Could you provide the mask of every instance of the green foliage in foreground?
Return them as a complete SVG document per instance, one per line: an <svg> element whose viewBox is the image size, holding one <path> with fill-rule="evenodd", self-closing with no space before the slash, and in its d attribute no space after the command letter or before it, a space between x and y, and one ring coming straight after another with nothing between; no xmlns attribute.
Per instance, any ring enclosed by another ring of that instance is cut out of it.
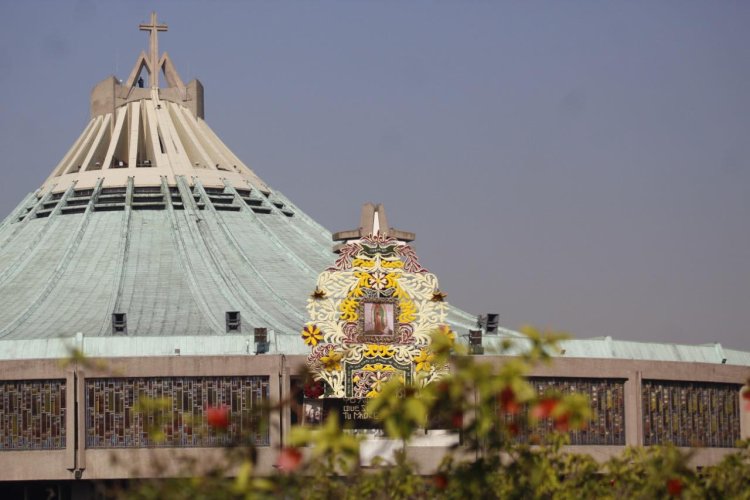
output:
<svg viewBox="0 0 750 500"><path fill-rule="evenodd" d="M343 499L483 499L487 498L530 499L538 498L567 499L597 498L628 499L672 498L750 499L750 441L743 442L717 465L699 471L689 466L690 456L674 447L628 448L619 456L600 464L589 456L566 452L563 447L568 436L559 432L534 445L520 444L514 438L517 428L500 418L498 408L521 419L521 405L529 406L529 419L549 418L560 432L579 427L591 417L588 402L579 396L537 395L525 377L534 364L547 362L559 338L529 330L530 350L496 368L477 361L475 357L462 355L449 336L436 336L432 342L437 362L452 362L451 375L424 388L402 386L396 381L385 386L380 396L368 404L368 411L381 419L386 435L405 444L434 417L451 423L463 442L447 453L438 469L425 476L403 451L395 454L395 462L361 469L358 437L340 427L337 418L330 418L318 428L297 427L291 431L289 447L279 450L276 472L269 476L255 473L255 452L250 445L228 449L225 460L203 475L179 479L143 481L119 493L122 497L150 499L173 498L209 499L262 498Z"/></svg>

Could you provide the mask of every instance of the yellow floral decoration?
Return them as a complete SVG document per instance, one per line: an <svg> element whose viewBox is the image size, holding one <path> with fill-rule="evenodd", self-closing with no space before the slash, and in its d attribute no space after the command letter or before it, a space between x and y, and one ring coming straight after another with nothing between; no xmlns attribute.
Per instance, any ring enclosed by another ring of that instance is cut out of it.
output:
<svg viewBox="0 0 750 500"><path fill-rule="evenodd" d="M305 344L314 347L323 340L323 336L321 331L317 325L309 324L302 330L301 335Z"/></svg>
<svg viewBox="0 0 750 500"><path fill-rule="evenodd" d="M390 371L397 371L393 366L387 365L380 363L376 363L378 364L367 365L362 368L363 371L381 372Z"/></svg>
<svg viewBox="0 0 750 500"><path fill-rule="evenodd" d="M382 261L380 265L384 268L402 268L404 267L404 263L400 260L397 260L393 261Z"/></svg>
<svg viewBox="0 0 750 500"><path fill-rule="evenodd" d="M412 322L416 320L416 307L413 301L407 299L400 301L400 312L398 321L401 323L408 323Z"/></svg>
<svg viewBox="0 0 750 500"><path fill-rule="evenodd" d="M455 344L456 336L455 332L452 331L448 325L443 325L438 326L438 330L439 334L444 335L447 339L451 345Z"/></svg>
<svg viewBox="0 0 750 500"><path fill-rule="evenodd" d="M351 298L345 298L341 303L339 307L341 314L340 318L344 321L355 322L358 318L358 314L357 309L358 305L357 301Z"/></svg>
<svg viewBox="0 0 750 500"><path fill-rule="evenodd" d="M431 345L435 340L442 349L451 348L457 336L445 325L434 331L446 319L445 293L439 289L436 277L420 266L412 248L391 238L376 235L365 237L359 242L346 243L335 265L321 274L315 290L308 301L309 323L302 332L303 341L312 348L308 363L315 376L327 384L326 394L335 397L372 397L377 395L388 380L411 380L418 374L416 381L422 386L432 383L448 372L448 366L433 351ZM388 330L379 338L364 321L365 303L388 302L386 321Z"/></svg>
<svg viewBox="0 0 750 500"><path fill-rule="evenodd" d="M371 260L367 260L359 258L352 260L352 266L355 267L373 267L375 266L375 262Z"/></svg>
<svg viewBox="0 0 750 500"><path fill-rule="evenodd" d="M366 349L363 353L363 357L370 359L378 357L383 358L391 358L395 353L393 347L388 345L372 344L368 344Z"/></svg>
<svg viewBox="0 0 750 500"><path fill-rule="evenodd" d="M413 361L416 366L415 368L416 372L428 372L431 370L434 357L435 355L423 349L414 357Z"/></svg>
<svg viewBox="0 0 750 500"><path fill-rule="evenodd" d="M326 355L321 357L320 361L326 371L338 371L342 369L341 362L343 354L338 352L331 348Z"/></svg>

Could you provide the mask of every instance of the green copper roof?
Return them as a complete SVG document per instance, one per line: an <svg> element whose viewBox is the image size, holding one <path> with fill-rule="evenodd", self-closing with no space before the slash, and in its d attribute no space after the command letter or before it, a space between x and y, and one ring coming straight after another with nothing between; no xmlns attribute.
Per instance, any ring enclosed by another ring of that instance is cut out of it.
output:
<svg viewBox="0 0 750 500"><path fill-rule="evenodd" d="M280 336L292 336L297 342L301 328L307 321L305 307L319 273L334 262L331 235L279 195L262 196L269 213L256 212L230 187L210 195L200 186L186 187L189 199L174 193L166 186L152 194L154 207L142 210L130 205L118 210L99 210L98 187L90 194L72 197L85 200L84 205L67 205L63 197L60 210L43 217L28 215L21 220L16 212L0 228L0 294L5 298L0 304L0 340L70 337L81 331L86 338L117 336L112 327L112 313L127 313L127 337L226 335L225 312L240 311L243 332L252 332L254 327L266 327ZM454 309L449 318L456 329L464 330L474 325L474 317ZM84 206L83 213L64 213L66 207ZM24 202L35 206L45 203L32 197Z"/></svg>
<svg viewBox="0 0 750 500"><path fill-rule="evenodd" d="M228 180L223 187L206 187L198 180L175 175L173 186L163 177L160 186L139 186L131 179L123 188L105 188L100 181L91 189L76 189L75 183L63 190L28 195L0 226L0 359L64 358L74 346L90 356L219 355L254 354L253 329L260 326L269 329L269 353L306 354L308 350L298 334L307 320L306 305L319 273L334 263L331 234L279 193L248 184L235 187ZM717 344L697 346L616 341L608 338L565 341L563 356L577 358L632 359L716 363L750 366L750 353L725 349ZM447 321L462 336L475 326L475 316L450 307ZM524 342L515 331L500 329L499 335L485 337L486 353L498 352L500 338L516 337L519 350ZM241 312L241 331L227 334L226 312ZM126 329L119 332L113 328L113 313L126 313Z"/></svg>

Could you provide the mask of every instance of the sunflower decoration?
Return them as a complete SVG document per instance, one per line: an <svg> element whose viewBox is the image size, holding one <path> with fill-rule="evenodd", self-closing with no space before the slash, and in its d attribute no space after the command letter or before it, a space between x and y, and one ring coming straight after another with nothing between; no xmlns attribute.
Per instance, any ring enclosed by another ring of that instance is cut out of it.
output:
<svg viewBox="0 0 750 500"><path fill-rule="evenodd" d="M325 370L330 372L333 371L339 371L342 369L341 362L344 354L337 352L332 348L325 355L320 358L320 362Z"/></svg>
<svg viewBox="0 0 750 500"><path fill-rule="evenodd" d="M456 342L456 334L451 329L448 325L443 324L438 327L438 334L441 335L452 345Z"/></svg>
<svg viewBox="0 0 750 500"><path fill-rule="evenodd" d="M429 372L432 367L432 363L434 359L434 354L431 353L424 349L421 349L419 353L413 358L413 362L416 366L415 367L416 372L422 372L420 371Z"/></svg>
<svg viewBox="0 0 750 500"><path fill-rule="evenodd" d="M313 324L307 324L301 333L302 338L306 345L314 347L323 340L323 336L321 330L317 325Z"/></svg>

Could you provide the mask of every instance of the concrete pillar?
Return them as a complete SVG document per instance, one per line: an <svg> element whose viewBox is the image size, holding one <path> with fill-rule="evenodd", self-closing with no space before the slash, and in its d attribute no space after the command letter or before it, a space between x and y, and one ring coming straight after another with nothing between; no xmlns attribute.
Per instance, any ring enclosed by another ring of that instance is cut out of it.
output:
<svg viewBox="0 0 750 500"><path fill-rule="evenodd" d="M642 371L628 371L628 378L625 383L625 443L629 446L642 446L644 441L643 436L642 402Z"/></svg>
<svg viewBox="0 0 750 500"><path fill-rule="evenodd" d="M280 401L285 402L281 407L281 425L280 440L281 446L285 446L286 442L291 426L291 411L292 399L294 395L291 390L291 379L290 370L285 361L285 356L282 355L280 384Z"/></svg>
<svg viewBox="0 0 750 500"><path fill-rule="evenodd" d="M272 405L279 404L282 400L282 392L281 387L284 382L282 363L280 361L283 356L274 356L274 361L269 370L269 376L270 400ZM271 412L269 424L269 438L271 446L279 445L282 441L281 429L282 423L282 417L279 412Z"/></svg>
<svg viewBox="0 0 750 500"><path fill-rule="evenodd" d="M82 470L86 468L86 457L85 452L86 448L85 444L86 432L85 424L86 424L85 372L81 368L77 372L76 382L77 422L76 422L78 434L76 457L76 466L77 470ZM73 413L73 407L70 412Z"/></svg>
<svg viewBox="0 0 750 500"><path fill-rule="evenodd" d="M750 402L742 397L742 390L745 389L750 389L750 386L744 386L740 391L740 435L742 439L750 439Z"/></svg>
<svg viewBox="0 0 750 500"><path fill-rule="evenodd" d="M75 440L76 434L76 416L75 412L76 392L76 374L75 370L72 366L66 369L66 384L65 403L67 412L65 424L66 428L65 432L66 446L66 469L73 471L76 467L76 444Z"/></svg>

